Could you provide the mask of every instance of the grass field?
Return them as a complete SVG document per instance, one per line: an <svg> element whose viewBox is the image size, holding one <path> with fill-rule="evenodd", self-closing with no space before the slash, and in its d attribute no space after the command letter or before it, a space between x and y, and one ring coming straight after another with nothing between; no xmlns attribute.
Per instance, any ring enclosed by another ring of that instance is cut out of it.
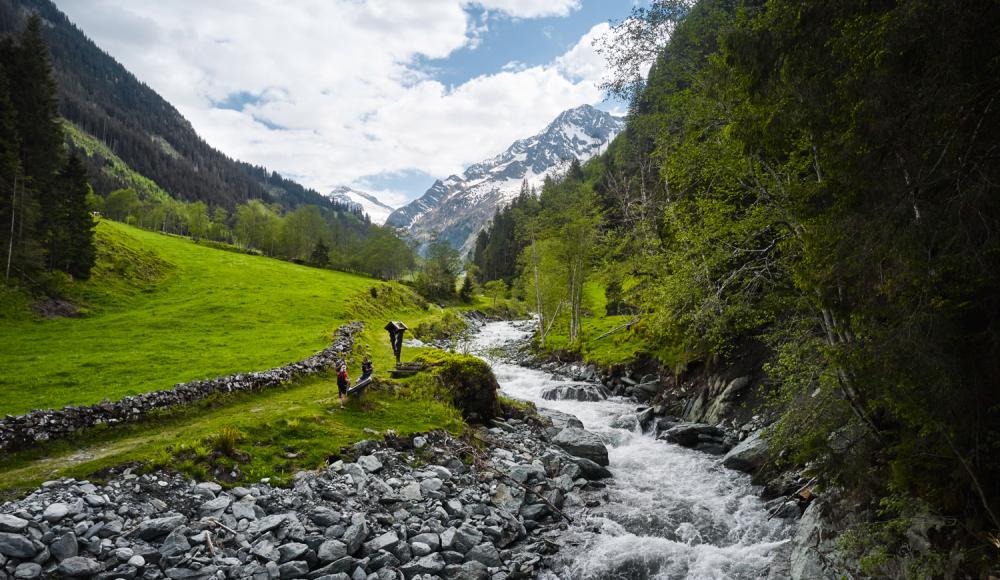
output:
<svg viewBox="0 0 1000 580"><path fill-rule="evenodd" d="M99 263L90 282L69 284L65 294L85 309L84 318L42 319L31 314L24 294L0 293L0 414L119 398L129 394L171 387L175 382L271 367L306 357L329 344L331 332L346 321L363 320L367 329L357 337L351 375L356 375L361 355L372 356L378 376L394 362L382 325L389 319L401 319L411 326L443 315L402 285L196 245L188 239L148 232L105 220L98 225ZM280 484L298 470L318 468L341 447L370 436L366 428L381 432L391 428L401 434L444 428L457 434L464 427L459 411L408 381L349 402L345 410L340 408L333 376L319 376L256 394L225 395L144 419L142 423L89 430L75 437L0 457L0 495L13 495L58 476L90 477L106 468L134 461L178 469L196 477L212 477L211 468L238 464L241 473L234 483L255 481L267 476ZM238 459L219 457L212 442L227 434L239 434ZM419 353L408 349L407 359Z"/></svg>
<svg viewBox="0 0 1000 580"><path fill-rule="evenodd" d="M350 299L378 283L366 277L305 267L271 259L205 248L185 238L163 235L104 220L98 226L100 262L91 280L72 288L70 293L87 307L86 317L43 320L7 311L7 320L0 320L0 415L73 404L86 404L169 387L176 383L242 371L259 370L298 360L328 345L331 331L356 316Z"/></svg>

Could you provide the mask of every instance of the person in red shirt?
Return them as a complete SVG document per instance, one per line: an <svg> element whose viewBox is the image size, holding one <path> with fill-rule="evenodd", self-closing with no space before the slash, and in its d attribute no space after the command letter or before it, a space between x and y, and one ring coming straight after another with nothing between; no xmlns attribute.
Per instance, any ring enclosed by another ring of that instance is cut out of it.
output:
<svg viewBox="0 0 1000 580"><path fill-rule="evenodd" d="M346 362L341 362L337 374L337 380L340 402L340 407L344 408L344 398L350 386L350 380L348 375Z"/></svg>

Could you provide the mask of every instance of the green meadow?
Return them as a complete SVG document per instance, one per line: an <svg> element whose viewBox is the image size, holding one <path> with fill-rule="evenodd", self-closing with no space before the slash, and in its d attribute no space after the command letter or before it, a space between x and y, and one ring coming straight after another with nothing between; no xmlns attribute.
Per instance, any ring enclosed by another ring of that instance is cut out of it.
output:
<svg viewBox="0 0 1000 580"><path fill-rule="evenodd" d="M68 287L68 293L86 309L83 318L40 319L19 306L6 307L0 323L0 414L19 414L33 409L92 403L170 387L176 383L244 371L261 370L304 358L328 345L332 330L357 316L352 310L352 299L378 283L370 278L327 270L310 268L263 257L206 248L186 238L162 235L102 219L97 229L99 262L90 281Z"/></svg>
<svg viewBox="0 0 1000 580"><path fill-rule="evenodd" d="M97 229L99 261L89 282L66 284L63 294L81 308L81 317L45 318L33 314L23 293L0 294L0 415L72 404L86 404L169 387L175 383L243 371L261 370L304 358L328 345L333 331L347 321L362 320L367 328L356 339L351 376L357 376L361 355L372 356L378 378L394 361L383 327L387 319L403 319L410 327L440 318L443 313L400 284L199 245L186 238L157 234L103 219ZM391 429L402 435L442 428L458 434L464 428L460 413L438 394L423 387L419 378L384 383L340 409L334 376L313 377L260 393L224 395L146 418L141 423L88 430L75 437L0 456L0 492L9 496L58 476L99 477L102 470L127 463L169 467L204 479L237 469L237 475L221 478L233 484L268 478L281 484L298 470L319 468L343 446ZM419 354L414 348L403 354L408 358Z"/></svg>

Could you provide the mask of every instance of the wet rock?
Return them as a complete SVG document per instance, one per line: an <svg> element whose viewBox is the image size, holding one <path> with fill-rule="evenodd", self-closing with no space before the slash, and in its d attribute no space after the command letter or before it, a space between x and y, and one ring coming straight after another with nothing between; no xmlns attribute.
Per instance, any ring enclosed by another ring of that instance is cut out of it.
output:
<svg viewBox="0 0 1000 580"><path fill-rule="evenodd" d="M607 449L599 436L583 429L570 427L562 430L552 439L552 443L556 444L572 455L589 459L602 466L609 465Z"/></svg>
<svg viewBox="0 0 1000 580"><path fill-rule="evenodd" d="M607 399L610 394L608 390L601 385L591 384L569 384L548 389L542 392L542 398L548 400L600 401Z"/></svg>
<svg viewBox="0 0 1000 580"><path fill-rule="evenodd" d="M593 481L613 477L611 471L589 459L581 457L574 457L573 461L580 471L579 475L586 479Z"/></svg>
<svg viewBox="0 0 1000 580"><path fill-rule="evenodd" d="M583 424L576 416L552 409L543 408L539 409L539 413L550 419L555 427L560 430L569 427L583 428Z"/></svg>
<svg viewBox="0 0 1000 580"><path fill-rule="evenodd" d="M767 460L769 447L767 440L763 438L761 432L757 431L748 437L730 450L723 459L723 465L728 468L746 472L753 472L760 468Z"/></svg>

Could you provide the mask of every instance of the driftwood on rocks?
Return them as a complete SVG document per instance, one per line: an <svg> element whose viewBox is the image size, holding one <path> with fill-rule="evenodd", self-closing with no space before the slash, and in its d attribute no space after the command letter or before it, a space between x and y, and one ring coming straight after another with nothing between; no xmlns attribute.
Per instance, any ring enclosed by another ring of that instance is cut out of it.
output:
<svg viewBox="0 0 1000 580"><path fill-rule="evenodd" d="M217 394L236 392L254 392L278 386L303 377L329 370L341 356L352 352L354 335L363 330L362 322L354 322L338 328L330 346L301 361L259 372L241 373L210 379L177 384L174 388L126 397L117 401L85 406L68 406L61 409L37 410L18 416L9 415L0 420L0 451L11 451L28 447L41 442L66 437L80 430L100 425L112 425L138 421L150 413L189 404Z"/></svg>

